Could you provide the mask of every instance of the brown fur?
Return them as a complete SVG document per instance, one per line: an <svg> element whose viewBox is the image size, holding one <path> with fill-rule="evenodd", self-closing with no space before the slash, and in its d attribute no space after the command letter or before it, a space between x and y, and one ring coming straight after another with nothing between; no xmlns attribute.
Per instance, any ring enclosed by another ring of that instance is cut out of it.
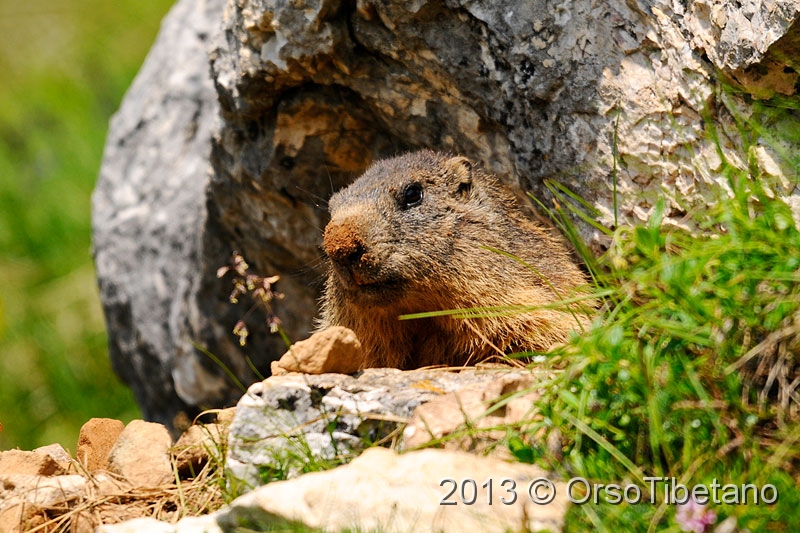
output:
<svg viewBox="0 0 800 533"><path fill-rule="evenodd" d="M574 315L562 308L466 320L448 316L400 321L400 315L421 312L507 305L544 305L574 296L587 281L561 241L527 217L511 192L494 177L474 168L467 159L426 150L374 163L362 177L330 199L331 222L326 226L323 247L331 262L322 303L320 329L335 325L348 327L356 333L366 353L365 367L394 367L406 369L438 364L452 365L473 364L490 356L517 350L546 350L566 340L569 331L587 323L587 317L578 310ZM414 183L423 190L420 202L408 206L407 188ZM517 261L482 247L487 246L508 252L536 269L537 273Z"/></svg>

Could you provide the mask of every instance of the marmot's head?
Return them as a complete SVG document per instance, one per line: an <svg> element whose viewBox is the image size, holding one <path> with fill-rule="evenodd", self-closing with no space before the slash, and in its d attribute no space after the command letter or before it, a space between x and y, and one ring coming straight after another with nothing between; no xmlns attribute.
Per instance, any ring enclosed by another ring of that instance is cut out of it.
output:
<svg viewBox="0 0 800 533"><path fill-rule="evenodd" d="M323 247L330 260L330 270L322 300L320 327L344 326L354 330L366 354L365 367L380 366L412 368L434 364L462 364L480 361L491 355L514 350L543 350L565 340L576 324L587 322L566 311L546 307L573 294L586 280L562 242L529 218L510 190L462 157L424 151L376 162L363 176L330 199L331 222L326 226ZM474 320L462 320L448 315L417 320L397 320L403 315L429 311L518 305L544 306L530 312L492 315ZM504 256L492 248L513 254L517 260Z"/></svg>
<svg viewBox="0 0 800 533"><path fill-rule="evenodd" d="M352 184L332 197L329 204L331 219L325 230L323 247L332 264L331 283L335 283L348 298L377 305L398 298L414 298L414 294L432 287L442 289L442 279L451 280L458 276L464 256L486 242L479 242L478 237L493 231L487 216L491 202L486 193L493 189L494 179L475 170L466 158L425 150L377 162ZM486 180L492 183L480 184L478 180Z"/></svg>

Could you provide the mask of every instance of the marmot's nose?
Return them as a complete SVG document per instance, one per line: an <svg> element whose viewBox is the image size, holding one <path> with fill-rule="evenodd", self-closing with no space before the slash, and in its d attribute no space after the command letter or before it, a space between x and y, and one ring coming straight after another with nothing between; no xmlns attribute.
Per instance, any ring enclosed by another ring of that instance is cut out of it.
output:
<svg viewBox="0 0 800 533"><path fill-rule="evenodd" d="M365 252L365 246L357 228L352 220L347 219L343 221L331 221L325 228L323 243L323 248L325 252L331 260L344 266L352 266L360 262Z"/></svg>

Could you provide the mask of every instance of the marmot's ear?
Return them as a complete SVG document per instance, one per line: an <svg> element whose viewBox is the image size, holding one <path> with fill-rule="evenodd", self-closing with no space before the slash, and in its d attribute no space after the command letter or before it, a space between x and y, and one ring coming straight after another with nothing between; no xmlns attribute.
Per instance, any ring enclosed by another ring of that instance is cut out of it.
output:
<svg viewBox="0 0 800 533"><path fill-rule="evenodd" d="M457 188L457 194L466 198L470 193L472 186L472 171L473 165L469 160L461 156L457 156L449 159L444 163L444 168L456 178Z"/></svg>

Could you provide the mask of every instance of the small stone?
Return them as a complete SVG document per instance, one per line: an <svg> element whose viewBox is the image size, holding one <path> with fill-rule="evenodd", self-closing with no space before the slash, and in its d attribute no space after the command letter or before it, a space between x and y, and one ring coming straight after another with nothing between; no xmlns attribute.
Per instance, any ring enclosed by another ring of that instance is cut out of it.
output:
<svg viewBox="0 0 800 533"><path fill-rule="evenodd" d="M27 531L38 525L42 521L37 519L41 509L21 500L15 498L13 499L4 499L2 509L0 509L0 532L4 533L9 532Z"/></svg>
<svg viewBox="0 0 800 533"><path fill-rule="evenodd" d="M295 343L279 360L272 363L271 368L272 375L282 375L292 372L298 372L310 374L338 373L343 374L352 374L361 368L363 360L363 354L360 342L353 331L345 327L335 326L315 333L307 339Z"/></svg>
<svg viewBox="0 0 800 533"><path fill-rule="evenodd" d="M34 452L47 454L59 463L65 463L69 464L72 460L70 454L59 444L55 443L49 445L40 447L33 450Z"/></svg>
<svg viewBox="0 0 800 533"><path fill-rule="evenodd" d="M221 459L224 454L221 450L221 443L226 439L226 432L220 424L208 424L206 425L196 425L189 427L187 431L182 434L172 449L177 468L182 477L195 477L212 457L217 457Z"/></svg>
<svg viewBox="0 0 800 533"><path fill-rule="evenodd" d="M80 431L77 445L76 458L90 472L108 469L108 456L111 450L125 426L121 421L107 418L92 418L83 425Z"/></svg>
<svg viewBox="0 0 800 533"><path fill-rule="evenodd" d="M96 522L90 511L81 511L72 515L70 522L70 533L94 533Z"/></svg>
<svg viewBox="0 0 800 533"><path fill-rule="evenodd" d="M32 451L10 450L4 452L0 452L0 475L10 475L14 474L23 475L30 475L49 476L60 475L66 473L69 463L57 460L49 451Z"/></svg>
<svg viewBox="0 0 800 533"><path fill-rule="evenodd" d="M81 475L74 474L70 475L46 476L38 475L10 474L8 475L0 475L0 486L5 490L3 499L17 498L26 503L41 507L54 507L83 497L86 491L87 479Z"/></svg>
<svg viewBox="0 0 800 533"><path fill-rule="evenodd" d="M141 420L134 420L129 423L122 432L111 450L109 456L109 471L119 474L125 478L131 485L139 487L156 487L174 482L174 476L170 458L170 449L172 445L172 440L165 426Z"/></svg>
<svg viewBox="0 0 800 533"><path fill-rule="evenodd" d="M119 495L129 491L131 487L123 480L108 474L100 472L92 475L90 479L90 483L87 487L90 493L89 497L97 499L109 496Z"/></svg>

